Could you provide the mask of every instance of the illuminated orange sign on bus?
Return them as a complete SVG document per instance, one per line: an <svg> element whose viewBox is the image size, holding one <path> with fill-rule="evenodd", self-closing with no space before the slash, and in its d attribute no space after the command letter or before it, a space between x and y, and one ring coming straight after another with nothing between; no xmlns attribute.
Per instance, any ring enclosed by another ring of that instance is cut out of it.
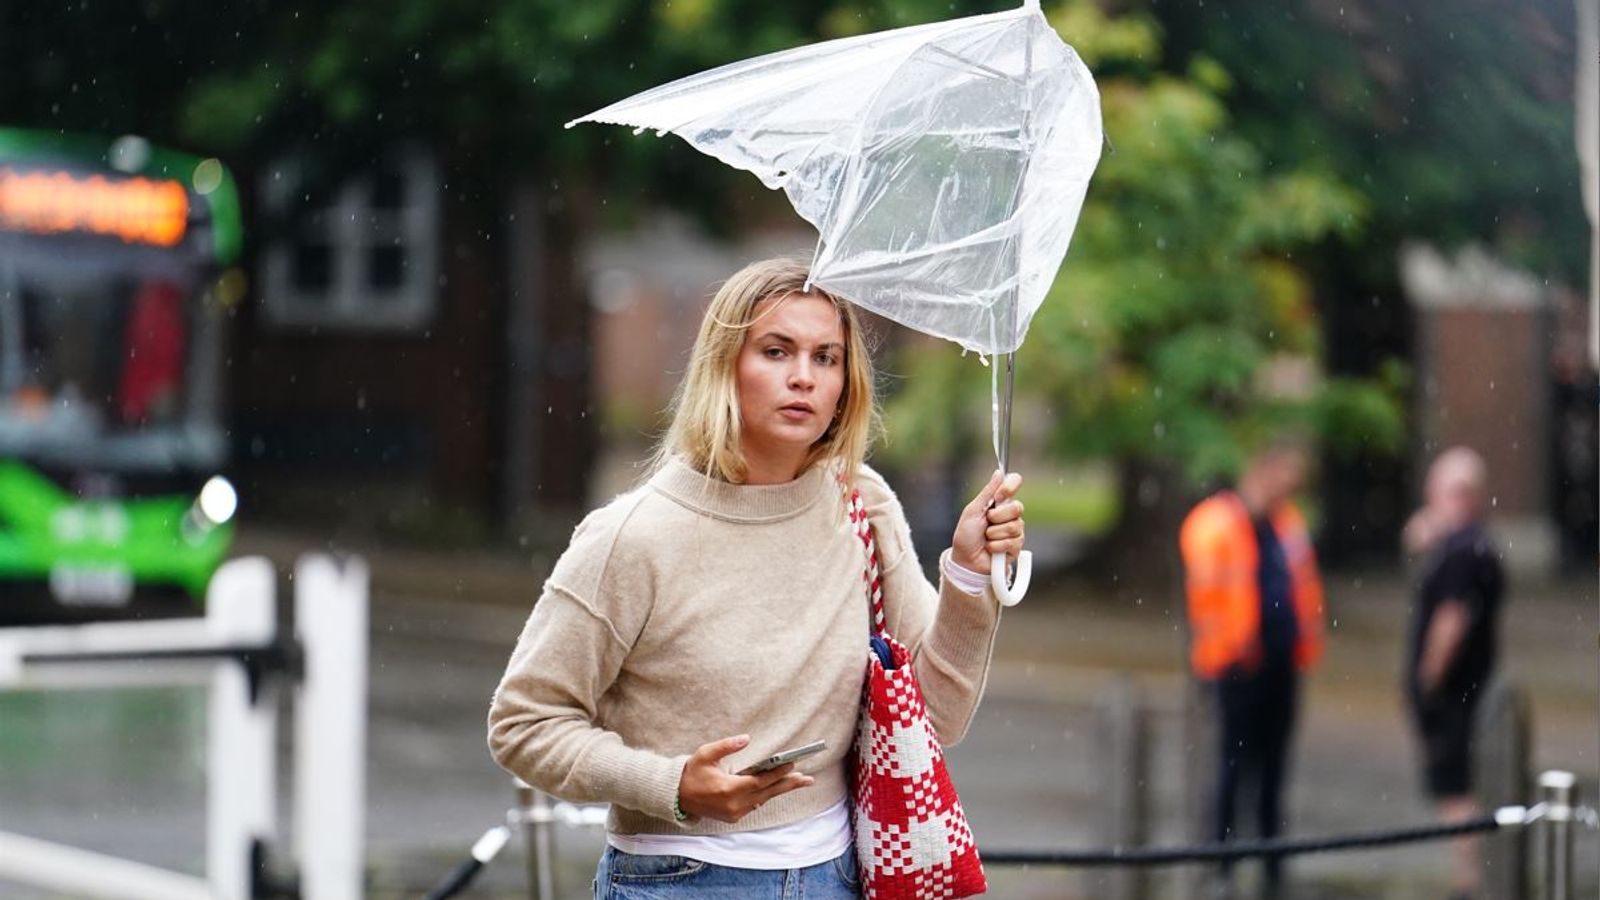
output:
<svg viewBox="0 0 1600 900"><path fill-rule="evenodd" d="M64 172L33 171L23 172L0 166L0 229L46 234L81 232L114 236L126 242L168 247L179 243L186 231L189 207L187 194L180 182L142 178L108 178L98 175L80 177Z"/></svg>

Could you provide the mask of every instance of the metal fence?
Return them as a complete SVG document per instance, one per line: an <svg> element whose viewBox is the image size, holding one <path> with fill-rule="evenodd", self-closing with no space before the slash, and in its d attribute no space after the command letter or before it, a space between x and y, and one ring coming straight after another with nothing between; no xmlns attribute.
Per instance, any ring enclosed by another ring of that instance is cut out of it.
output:
<svg viewBox="0 0 1600 900"><path fill-rule="evenodd" d="M1111 867L1115 870L1096 891L1108 900L1131 900L1149 895L1151 870L1183 864L1344 852L1483 834L1484 896L1493 900L1570 900L1574 895L1573 872L1576 829L1600 827L1595 809L1578 805L1577 778L1568 771L1546 771L1538 777L1536 795L1529 768L1531 737L1527 696L1507 681L1497 681L1487 690L1475 724L1475 767L1481 806L1492 813L1468 821L1435 823L1315 837L1148 847L1155 806L1151 762L1157 721L1176 726L1185 747L1211 748L1209 717L1198 689L1188 685L1181 701L1149 699L1131 677L1110 679L1091 703L1105 766L1100 778L1103 847L1026 852L987 847L980 852L987 866ZM604 830L607 808L557 802L519 782L516 805L507 813L506 823L487 832L466 860L428 896L436 900L455 895L517 835L526 843L527 883L533 900L550 900L561 895L555 867L555 836L561 827ZM1188 834L1200 835L1205 804L1203 776L1211 767L1190 765L1177 814L1188 822ZM1199 896L1203 868L1194 865L1176 887L1179 898ZM1539 852L1528 853L1531 837Z"/></svg>

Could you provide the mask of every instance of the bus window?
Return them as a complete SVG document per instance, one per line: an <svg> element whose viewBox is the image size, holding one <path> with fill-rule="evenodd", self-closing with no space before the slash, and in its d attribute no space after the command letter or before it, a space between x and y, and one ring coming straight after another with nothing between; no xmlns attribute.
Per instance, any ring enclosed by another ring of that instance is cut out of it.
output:
<svg viewBox="0 0 1600 900"><path fill-rule="evenodd" d="M155 281L140 286L135 292L124 332L122 366L117 388L117 414L124 427L136 427L148 421L170 421L178 416L188 329L183 317L182 296L176 285L166 281Z"/></svg>

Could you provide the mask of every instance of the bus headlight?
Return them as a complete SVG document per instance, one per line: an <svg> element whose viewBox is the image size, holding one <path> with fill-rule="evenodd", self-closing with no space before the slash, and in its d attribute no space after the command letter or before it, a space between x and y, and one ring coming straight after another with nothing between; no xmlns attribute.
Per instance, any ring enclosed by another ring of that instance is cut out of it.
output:
<svg viewBox="0 0 1600 900"><path fill-rule="evenodd" d="M198 544L213 529L231 521L237 510L237 494L231 483L223 476L214 476L204 484L196 499L182 520L181 531L187 540Z"/></svg>
<svg viewBox="0 0 1600 900"><path fill-rule="evenodd" d="M237 494L232 484L223 476L214 476L202 487L197 500L198 510L211 525L224 525L233 518L237 509Z"/></svg>

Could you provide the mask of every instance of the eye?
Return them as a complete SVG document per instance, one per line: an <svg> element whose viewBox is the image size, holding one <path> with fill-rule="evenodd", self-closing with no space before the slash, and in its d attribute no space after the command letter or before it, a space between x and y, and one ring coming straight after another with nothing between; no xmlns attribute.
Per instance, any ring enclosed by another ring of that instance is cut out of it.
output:
<svg viewBox="0 0 1600 900"><path fill-rule="evenodd" d="M816 360L818 363L826 366L832 366L838 361L836 356L831 353L825 352L817 355Z"/></svg>
<svg viewBox="0 0 1600 900"><path fill-rule="evenodd" d="M780 359L785 355L785 351L781 347L771 346L762 351L764 356L773 359Z"/></svg>

